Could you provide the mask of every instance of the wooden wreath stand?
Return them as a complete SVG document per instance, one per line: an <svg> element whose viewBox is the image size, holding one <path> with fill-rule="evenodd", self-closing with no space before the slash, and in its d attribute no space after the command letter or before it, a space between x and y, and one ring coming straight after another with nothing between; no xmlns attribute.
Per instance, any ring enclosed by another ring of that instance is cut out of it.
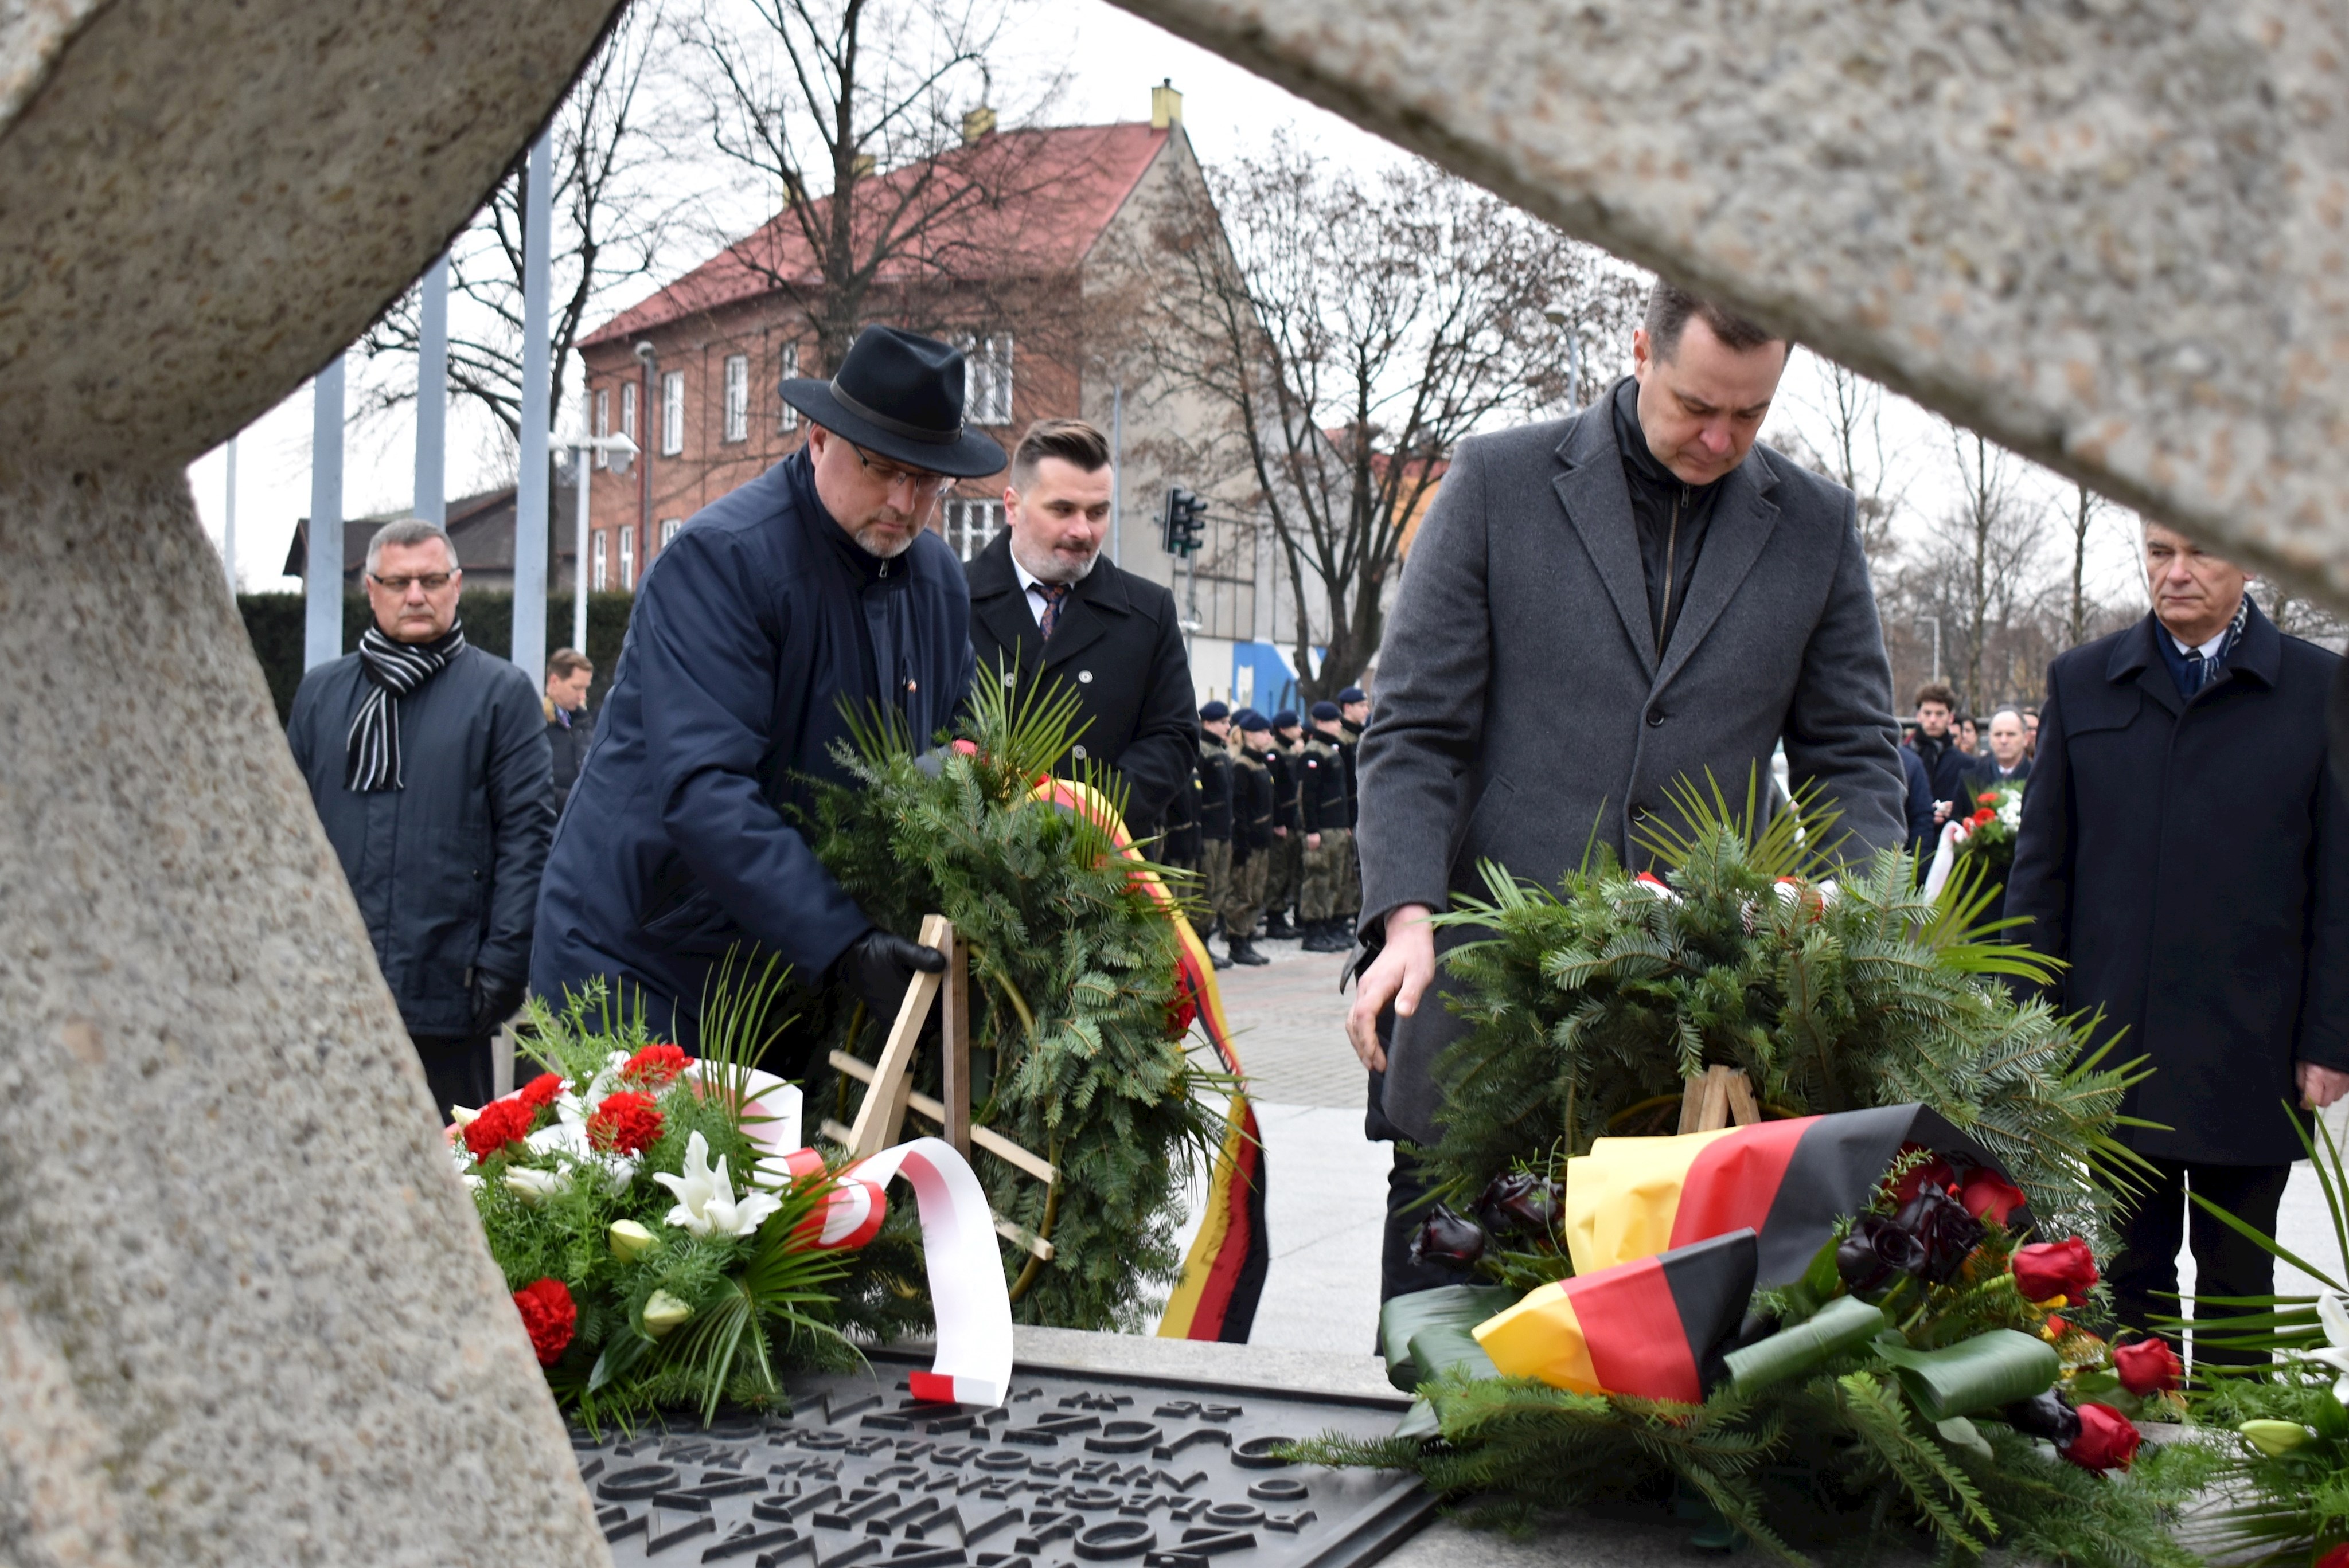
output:
<svg viewBox="0 0 2349 1568"><path fill-rule="evenodd" d="M900 1141L903 1122L908 1110L941 1125L944 1139L968 1160L975 1146L1052 1188L1058 1181L1057 1169L1048 1161L971 1119L968 954L949 920L936 913L925 918L918 941L947 954L944 974L915 974L875 1066L837 1049L830 1052L830 1064L846 1077L867 1086L852 1128L827 1118L820 1126L823 1135L846 1148L852 1159L862 1160ZM942 992L943 1100L913 1090L911 1075L920 1030ZM998 1214L992 1217L997 1233L1044 1263L1054 1257L1053 1243Z"/></svg>
<svg viewBox="0 0 2349 1568"><path fill-rule="evenodd" d="M1752 1125L1763 1118L1748 1076L1742 1070L1715 1063L1700 1075L1685 1081L1679 1127L1680 1134L1723 1130L1733 1122L1740 1126Z"/></svg>

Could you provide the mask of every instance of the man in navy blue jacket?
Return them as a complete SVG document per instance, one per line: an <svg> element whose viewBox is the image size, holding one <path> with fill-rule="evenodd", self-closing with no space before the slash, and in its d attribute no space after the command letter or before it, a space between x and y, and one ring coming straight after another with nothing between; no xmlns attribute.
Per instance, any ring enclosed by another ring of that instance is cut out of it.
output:
<svg viewBox="0 0 2349 1568"><path fill-rule="evenodd" d="M812 803L809 779L845 781L831 749L848 734L848 716L879 707L925 746L951 722L971 678L963 567L926 523L949 478L991 474L1005 466L999 445L963 425L964 356L944 343L876 325L861 334L832 380L787 381L781 396L812 421L806 447L690 520L646 572L594 745L551 849L542 891L531 987L554 1003L599 976L658 1034L694 1047L705 990L730 951L775 953L810 982L830 971L881 1010L895 1010L914 971L943 968L943 954L876 927L821 865L790 814Z"/></svg>

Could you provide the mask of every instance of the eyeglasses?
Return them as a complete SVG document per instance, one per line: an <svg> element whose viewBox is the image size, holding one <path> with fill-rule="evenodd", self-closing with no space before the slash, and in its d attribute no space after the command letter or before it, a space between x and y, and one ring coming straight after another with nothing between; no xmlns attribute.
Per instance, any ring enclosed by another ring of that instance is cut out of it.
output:
<svg viewBox="0 0 2349 1568"><path fill-rule="evenodd" d="M411 584L419 585L429 593L437 593L447 587L457 574L448 572L409 576L384 576L371 572L367 574L377 584L393 593L405 593Z"/></svg>
<svg viewBox="0 0 2349 1568"><path fill-rule="evenodd" d="M910 485L917 500L926 500L935 499L952 482L951 477L906 469L874 460L862 448L848 442L865 473L893 493L900 484Z"/></svg>

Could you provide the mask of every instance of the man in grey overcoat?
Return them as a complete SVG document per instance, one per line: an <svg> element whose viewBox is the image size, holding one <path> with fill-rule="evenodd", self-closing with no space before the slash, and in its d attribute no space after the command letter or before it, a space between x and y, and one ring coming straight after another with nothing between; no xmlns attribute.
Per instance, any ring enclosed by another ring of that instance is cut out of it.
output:
<svg viewBox="0 0 2349 1568"><path fill-rule="evenodd" d="M1424 1191L1407 1147L1435 1139L1440 1096L1431 1069L1463 1027L1442 1001L1438 952L1468 938L1426 925L1454 892L1481 892L1480 860L1549 883L1580 863L1593 836L1634 867L1650 820L1671 821L1671 786L1712 776L1734 800L1783 740L1793 786L1816 783L1854 861L1905 843L1905 781L1896 750L1890 676L1851 493L1756 442L1792 345L1661 282L1634 339L1635 373L1576 417L1464 441L1413 546L1382 648L1375 707L1360 751L1362 936L1376 954L1361 975L1347 1029L1371 1078L1368 1135L1398 1141L1382 1266L1383 1296L1454 1282L1459 1274L1408 1255Z"/></svg>

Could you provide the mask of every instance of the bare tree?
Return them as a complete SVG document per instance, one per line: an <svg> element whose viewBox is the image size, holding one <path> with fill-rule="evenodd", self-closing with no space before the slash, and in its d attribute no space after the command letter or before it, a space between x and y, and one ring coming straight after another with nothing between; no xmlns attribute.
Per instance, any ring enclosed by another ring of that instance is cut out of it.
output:
<svg viewBox="0 0 2349 1568"><path fill-rule="evenodd" d="M1221 445L1246 478L1236 488L1269 523L1277 568L1291 590L1295 661L1308 701L1353 684L1377 648L1405 542L1436 491L1457 441L1480 428L1558 406L1568 393L1568 347L1546 311L1577 323L1586 346L1627 341L1643 291L1630 271L1431 165L1413 163L1374 177L1337 169L1284 135L1263 154L1211 172L1213 198L1178 206L1161 230L1162 283L1144 325L1158 370L1222 408Z"/></svg>
<svg viewBox="0 0 2349 1568"><path fill-rule="evenodd" d="M1968 711L1980 713L1992 701L2018 692L2043 649L2020 645L2017 633L2041 633L2037 613L2051 594L2036 575L2045 516L2026 485L2023 461L1977 434L1949 426L1948 432L1960 487L1954 507L1932 527L1932 546L1920 565L1921 580L1911 594L1946 624L1958 626L1963 656L1959 694ZM2005 666L1993 672L1989 665L1994 644Z"/></svg>
<svg viewBox="0 0 2349 1568"><path fill-rule="evenodd" d="M999 85L993 66L1017 9L1014 0L709 0L683 31L707 104L709 141L728 170L734 204L754 200L778 217L723 243L731 260L803 313L813 334L818 375L834 366L884 295L888 315L910 325L949 330L979 319L1007 326L1016 315L1027 338L1058 321L1020 281L1072 264L1052 248L1051 203L1075 173L1050 152L1048 139L1017 130L1013 124L1056 97L1059 77L1030 83L1024 107L989 101Z"/></svg>
<svg viewBox="0 0 2349 1568"><path fill-rule="evenodd" d="M1822 376L1815 394L1794 401L1796 423L1770 436L1772 444L1787 450L1799 441L1802 450L1792 454L1853 492L1864 551L1875 573L1889 573L1896 563L1899 544L1894 523L1906 507L1909 469L1899 465L1902 454L1897 443L1888 445L1884 423L1883 389L1877 383L1836 362L1819 358Z"/></svg>
<svg viewBox="0 0 2349 1568"><path fill-rule="evenodd" d="M624 15L566 98L555 120L549 416L557 426L576 345L589 319L619 290L653 273L679 204L667 191L669 150L657 133L662 117L655 98L664 72L667 35L659 0L638 0ZM519 431L522 397L524 160L518 160L450 251L450 383L487 412L510 438ZM366 356L414 356L419 346L419 294L411 291L369 329L362 341ZM362 412L380 412L413 398L414 385L396 379L369 387Z"/></svg>
<svg viewBox="0 0 2349 1568"><path fill-rule="evenodd" d="M2088 538L2094 522L2107 504L2085 486L2075 484L2076 502L2072 520L2073 552L2068 618L2066 627L2068 645L2075 646L2086 640L2090 607L2085 590L2085 567Z"/></svg>

